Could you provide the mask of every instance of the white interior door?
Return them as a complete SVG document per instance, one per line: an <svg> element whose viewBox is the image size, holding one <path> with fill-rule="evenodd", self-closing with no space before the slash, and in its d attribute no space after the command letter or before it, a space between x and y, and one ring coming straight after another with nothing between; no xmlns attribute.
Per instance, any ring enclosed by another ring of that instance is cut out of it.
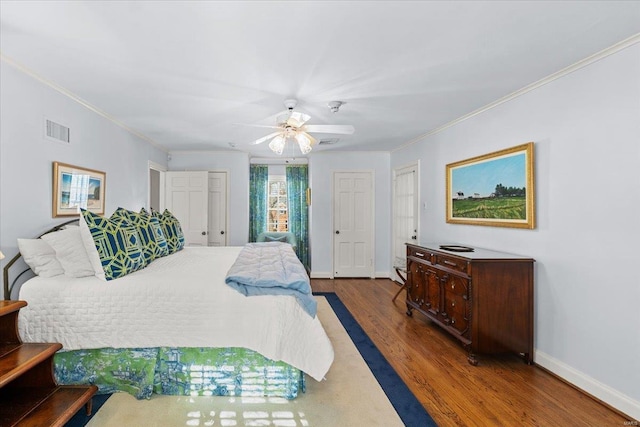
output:
<svg viewBox="0 0 640 427"><path fill-rule="evenodd" d="M185 236L185 245L194 246L207 246L208 211L208 171L191 171L179 172L170 171L165 174L165 207L179 220Z"/></svg>
<svg viewBox="0 0 640 427"><path fill-rule="evenodd" d="M333 220L334 228L334 277L374 277L373 253L372 204L372 174L368 172L335 172L334 177L334 216Z"/></svg>
<svg viewBox="0 0 640 427"><path fill-rule="evenodd" d="M209 206L208 211L208 246L226 246L227 238L227 172L208 172L208 202Z"/></svg>
<svg viewBox="0 0 640 427"><path fill-rule="evenodd" d="M394 244L393 253L393 266L406 266L406 242L417 241L418 231L419 208L418 185L418 164L412 165L394 170L394 177L393 218L393 240Z"/></svg>

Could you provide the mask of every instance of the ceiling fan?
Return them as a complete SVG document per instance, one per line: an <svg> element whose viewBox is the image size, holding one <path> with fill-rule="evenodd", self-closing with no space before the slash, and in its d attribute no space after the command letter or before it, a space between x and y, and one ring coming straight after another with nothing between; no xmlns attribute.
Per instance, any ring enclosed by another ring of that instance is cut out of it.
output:
<svg viewBox="0 0 640 427"><path fill-rule="evenodd" d="M310 120L311 116L293 110L297 104L297 100L293 99L288 99L283 102L287 110L277 116L276 121L276 126L264 126L278 130L257 140L252 143L256 145L269 140L269 148L276 154L281 155L288 140L296 140L300 149L303 154L308 154L312 149L312 145L317 142L315 138L309 134L312 133L353 134L355 130L353 126L349 125L309 125L305 123ZM331 110L335 113L343 103L339 101L332 101L328 105Z"/></svg>

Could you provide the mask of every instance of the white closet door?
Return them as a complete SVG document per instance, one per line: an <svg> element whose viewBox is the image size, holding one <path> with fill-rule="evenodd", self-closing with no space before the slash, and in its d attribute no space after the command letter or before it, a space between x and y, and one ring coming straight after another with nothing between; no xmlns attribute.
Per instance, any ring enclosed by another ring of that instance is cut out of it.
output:
<svg viewBox="0 0 640 427"><path fill-rule="evenodd" d="M192 171L178 172L170 171L165 174L165 207L179 220L185 236L185 245L194 246L207 246L208 219L208 171Z"/></svg>
<svg viewBox="0 0 640 427"><path fill-rule="evenodd" d="M208 177L208 190L209 194L208 201L209 205L208 232L208 246L227 246L227 172L209 172Z"/></svg>
<svg viewBox="0 0 640 427"><path fill-rule="evenodd" d="M374 277L373 252L372 207L372 174L368 172L335 172L334 177L334 216L333 220L334 228L334 277Z"/></svg>

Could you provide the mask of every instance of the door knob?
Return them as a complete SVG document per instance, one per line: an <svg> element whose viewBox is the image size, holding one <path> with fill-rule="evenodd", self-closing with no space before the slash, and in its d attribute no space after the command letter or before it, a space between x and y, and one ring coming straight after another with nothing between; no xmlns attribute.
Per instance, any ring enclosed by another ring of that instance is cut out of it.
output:
<svg viewBox="0 0 640 427"><path fill-rule="evenodd" d="M205 235L207 234L206 231L204 231L200 234Z"/></svg>
<svg viewBox="0 0 640 427"><path fill-rule="evenodd" d="M220 234L223 235L226 233L223 231L221 231Z"/></svg>
<svg viewBox="0 0 640 427"><path fill-rule="evenodd" d="M336 229L335 234L340 234L340 232L341 231L337 230Z"/></svg>

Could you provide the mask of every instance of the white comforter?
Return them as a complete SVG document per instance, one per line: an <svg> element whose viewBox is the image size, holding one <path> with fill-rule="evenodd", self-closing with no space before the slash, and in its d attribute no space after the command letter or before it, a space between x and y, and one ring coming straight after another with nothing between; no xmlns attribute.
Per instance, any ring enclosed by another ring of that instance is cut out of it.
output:
<svg viewBox="0 0 640 427"><path fill-rule="evenodd" d="M332 345L317 317L313 318L306 313L293 296L244 296L224 283L226 273L240 251L241 247L188 247L175 254L155 260L144 269L121 278L107 282L94 277L70 278L63 275L50 278L35 277L23 285L20 291L20 298L29 304L19 313L19 331L24 342L61 342L65 350L104 348L160 347L242 347L251 349L271 359L283 361L303 371L318 381L323 379L333 360L334 355Z"/></svg>

